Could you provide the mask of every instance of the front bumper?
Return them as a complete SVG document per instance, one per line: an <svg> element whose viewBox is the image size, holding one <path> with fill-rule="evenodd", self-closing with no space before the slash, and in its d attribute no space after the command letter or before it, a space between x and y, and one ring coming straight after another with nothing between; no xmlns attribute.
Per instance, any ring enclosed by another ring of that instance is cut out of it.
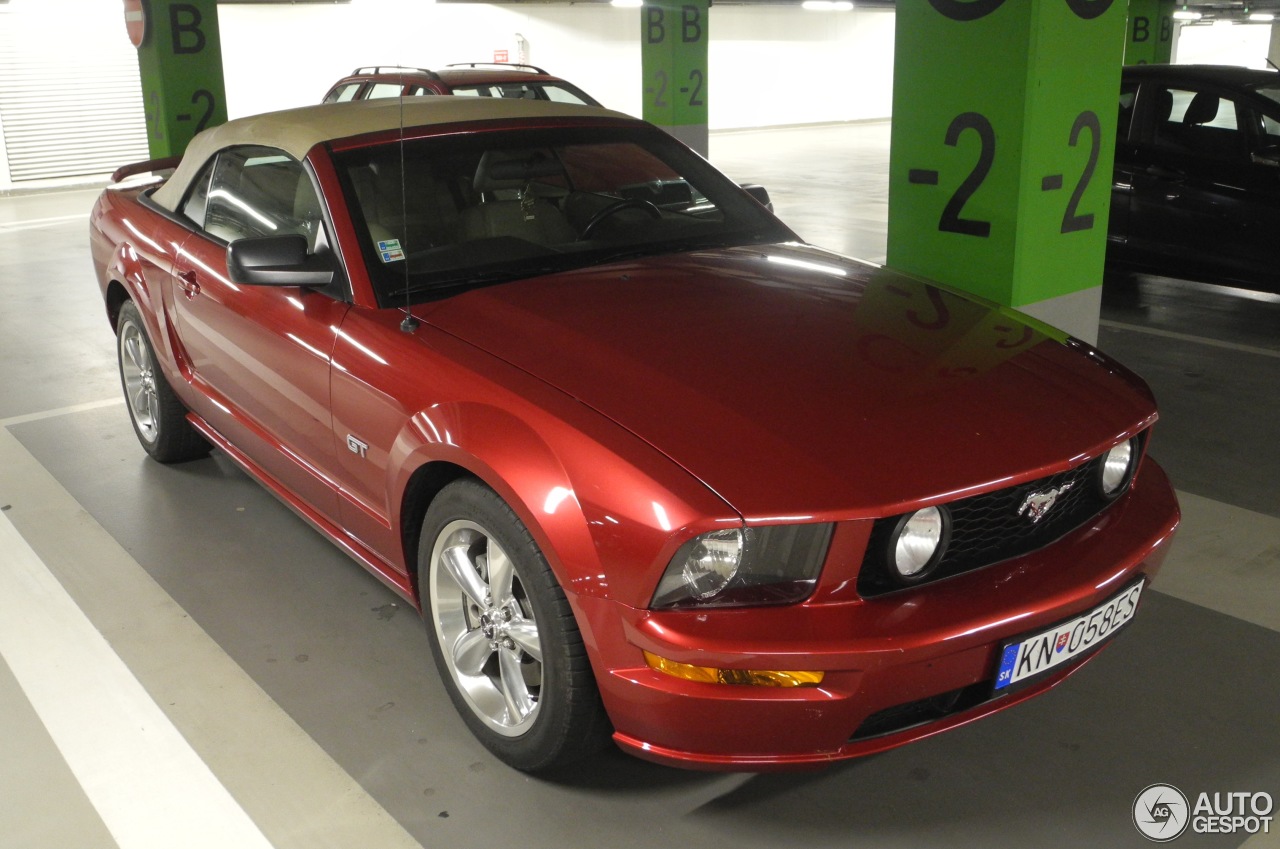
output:
<svg viewBox="0 0 1280 849"><path fill-rule="evenodd" d="M1087 524L1034 553L928 585L871 599L740 610L661 612L635 609L602 599L575 598L596 668L598 682L620 746L645 759L689 768L747 770L801 768L874 753L946 730L1020 703L1060 683L1093 655L1069 663L1038 682L1011 694L993 695L993 683L1002 641L1057 623L1103 602L1139 576L1151 579L1160 568L1180 517L1176 499L1164 472L1148 458L1129 495ZM642 650L682 663L732 669L822 670L826 677L819 686L780 688L700 683L679 679L647 667Z"/></svg>

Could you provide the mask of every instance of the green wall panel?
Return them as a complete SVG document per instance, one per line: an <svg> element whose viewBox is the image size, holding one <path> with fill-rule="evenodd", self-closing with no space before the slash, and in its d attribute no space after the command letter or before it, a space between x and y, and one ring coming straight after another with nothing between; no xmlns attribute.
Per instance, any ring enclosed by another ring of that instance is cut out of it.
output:
<svg viewBox="0 0 1280 849"><path fill-rule="evenodd" d="M227 114L216 0L142 0L147 35L138 49L150 154L154 159L181 154L198 130L227 121Z"/></svg>
<svg viewBox="0 0 1280 849"><path fill-rule="evenodd" d="M703 154L707 155L709 0L690 0L683 2L658 1L645 4L641 11L642 40L643 118L667 130Z"/></svg>
<svg viewBox="0 0 1280 849"><path fill-rule="evenodd" d="M1124 64L1167 64L1171 62L1175 23L1172 17L1175 6L1174 0L1128 0L1128 19L1124 55Z"/></svg>
<svg viewBox="0 0 1280 849"><path fill-rule="evenodd" d="M1010 307L1025 305L1099 286L1102 273L1126 10L1123 2L1098 0L920 0L897 6L888 257L890 266L952 284Z"/></svg>

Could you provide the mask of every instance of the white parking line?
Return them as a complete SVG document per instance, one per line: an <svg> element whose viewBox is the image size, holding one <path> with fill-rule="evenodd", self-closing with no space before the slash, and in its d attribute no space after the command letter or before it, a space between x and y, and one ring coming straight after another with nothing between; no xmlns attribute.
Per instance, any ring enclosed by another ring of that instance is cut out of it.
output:
<svg viewBox="0 0 1280 849"><path fill-rule="evenodd" d="M122 397L80 404L52 410L0 419L0 427L8 427L68 415L95 410L107 407L123 405L126 400Z"/></svg>
<svg viewBox="0 0 1280 849"><path fill-rule="evenodd" d="M33 219L10 222L0 222L0 233L15 232L36 229L41 229L72 221L87 221L87 213L39 219Z"/></svg>
<svg viewBox="0 0 1280 849"><path fill-rule="evenodd" d="M227 849L339 849L359 845L390 849L421 849L420 844L231 659L30 453L6 427L0 428L0 654L98 815L122 849ZM109 405L99 402L22 418L28 421Z"/></svg>
<svg viewBox="0 0 1280 849"><path fill-rule="evenodd" d="M4 514L0 512L0 652L67 763L121 849L169 849L173 846L250 849L268 849L271 844L163 713Z"/></svg>
<svg viewBox="0 0 1280 849"><path fill-rule="evenodd" d="M1188 334L1148 327L1134 325L1107 320L1101 320L1100 325L1106 328L1132 332L1220 348L1233 351L1246 353L1273 358L1280 358L1280 350L1239 344Z"/></svg>

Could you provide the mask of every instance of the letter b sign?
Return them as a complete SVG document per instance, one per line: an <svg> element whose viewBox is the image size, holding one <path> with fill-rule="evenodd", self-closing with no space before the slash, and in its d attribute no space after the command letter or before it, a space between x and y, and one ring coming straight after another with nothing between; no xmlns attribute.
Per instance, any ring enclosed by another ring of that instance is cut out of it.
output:
<svg viewBox="0 0 1280 849"><path fill-rule="evenodd" d="M681 9L681 39L683 43L696 43L702 39L703 31L701 24L701 14L697 7L685 4Z"/></svg>
<svg viewBox="0 0 1280 849"><path fill-rule="evenodd" d="M207 42L205 35L201 28L203 17L198 7L185 3L174 3L169 8L173 54L178 55L201 53L205 49Z"/></svg>
<svg viewBox="0 0 1280 849"><path fill-rule="evenodd" d="M1150 34L1150 22L1148 18L1144 16L1134 16L1132 23L1133 27L1131 41L1136 44L1148 41Z"/></svg>

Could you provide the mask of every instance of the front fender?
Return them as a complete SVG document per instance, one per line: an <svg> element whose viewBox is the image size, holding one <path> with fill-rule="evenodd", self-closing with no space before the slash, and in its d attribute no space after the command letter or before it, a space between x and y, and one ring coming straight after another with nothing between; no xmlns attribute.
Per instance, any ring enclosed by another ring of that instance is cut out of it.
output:
<svg viewBox="0 0 1280 849"><path fill-rule="evenodd" d="M408 495L414 472L431 464L446 463L466 471L496 491L530 531L567 593L613 599L640 607L648 603L661 571L680 544L689 537L740 520L735 512L671 462L624 431L575 404L577 417L596 421L567 422L544 410L528 410L521 414L477 400L437 404L412 416L392 448L390 490ZM396 507L401 524L406 520L404 497Z"/></svg>
<svg viewBox="0 0 1280 849"><path fill-rule="evenodd" d="M352 308L344 318L333 355L331 408L346 496L343 523L349 532L409 579L416 570L416 538L428 500L459 471L476 477L500 495L529 529L567 593L608 597L643 607L652 595L660 571L678 546L691 535L741 521L737 513L696 478L634 434L546 382L424 322L412 334L402 331L399 313Z"/></svg>

